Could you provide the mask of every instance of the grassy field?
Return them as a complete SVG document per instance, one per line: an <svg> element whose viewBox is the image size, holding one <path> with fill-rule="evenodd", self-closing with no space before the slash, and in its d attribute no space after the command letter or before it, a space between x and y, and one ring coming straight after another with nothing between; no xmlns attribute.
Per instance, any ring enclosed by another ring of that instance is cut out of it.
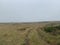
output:
<svg viewBox="0 0 60 45"><path fill-rule="evenodd" d="M38 23L0 23L0 45L60 45L60 22L38 22L40 23L36 22Z"/></svg>

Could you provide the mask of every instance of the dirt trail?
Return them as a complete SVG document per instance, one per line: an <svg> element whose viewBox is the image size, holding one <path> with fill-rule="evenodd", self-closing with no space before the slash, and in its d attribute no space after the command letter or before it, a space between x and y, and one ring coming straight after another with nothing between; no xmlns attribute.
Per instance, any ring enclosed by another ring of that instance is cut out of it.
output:
<svg viewBox="0 0 60 45"><path fill-rule="evenodd" d="M29 35L32 29L29 29L26 35L24 40L24 44L22 45L30 45L30 43L29 40L30 42Z"/></svg>
<svg viewBox="0 0 60 45"><path fill-rule="evenodd" d="M44 40L45 36L41 30L41 28L37 27L36 31L37 31L38 36L39 34L39 38L43 40L46 44L47 45L51 45L49 44Z"/></svg>

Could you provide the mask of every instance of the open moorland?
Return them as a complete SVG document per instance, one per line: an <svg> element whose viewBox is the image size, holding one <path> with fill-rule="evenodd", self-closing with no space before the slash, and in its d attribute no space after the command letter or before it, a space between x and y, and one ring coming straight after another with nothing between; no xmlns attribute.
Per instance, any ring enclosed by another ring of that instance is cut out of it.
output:
<svg viewBox="0 0 60 45"><path fill-rule="evenodd" d="M0 45L60 45L60 22L58 21L54 21L56 22L37 22L33 23L35 22L31 23L0 23Z"/></svg>

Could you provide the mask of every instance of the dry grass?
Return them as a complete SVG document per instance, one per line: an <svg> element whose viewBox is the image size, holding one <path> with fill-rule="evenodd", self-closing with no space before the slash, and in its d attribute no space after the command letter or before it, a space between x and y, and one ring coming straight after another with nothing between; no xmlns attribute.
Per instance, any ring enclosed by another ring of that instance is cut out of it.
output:
<svg viewBox="0 0 60 45"><path fill-rule="evenodd" d="M50 26L48 25L52 23L33 23L29 24L31 23L27 24L23 24L15 23L17 24L13 23L15 24L10 23L12 24L0 24L0 45L60 45L60 35L57 34L56 36L51 35L51 34L46 32L42 29L44 29L45 26L46 28L46 25ZM58 22L57 24L59 25ZM55 23L54 24L55 26ZM58 32L58 31L57 30L57 32ZM59 33L60 33L60 32L59 31Z"/></svg>

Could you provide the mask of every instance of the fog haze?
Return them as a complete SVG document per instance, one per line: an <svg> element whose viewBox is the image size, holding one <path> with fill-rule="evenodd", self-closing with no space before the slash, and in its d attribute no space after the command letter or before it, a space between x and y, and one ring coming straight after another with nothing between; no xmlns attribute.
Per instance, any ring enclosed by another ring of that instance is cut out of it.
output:
<svg viewBox="0 0 60 45"><path fill-rule="evenodd" d="M0 22L28 22L41 21L60 21L60 0L0 0Z"/></svg>

